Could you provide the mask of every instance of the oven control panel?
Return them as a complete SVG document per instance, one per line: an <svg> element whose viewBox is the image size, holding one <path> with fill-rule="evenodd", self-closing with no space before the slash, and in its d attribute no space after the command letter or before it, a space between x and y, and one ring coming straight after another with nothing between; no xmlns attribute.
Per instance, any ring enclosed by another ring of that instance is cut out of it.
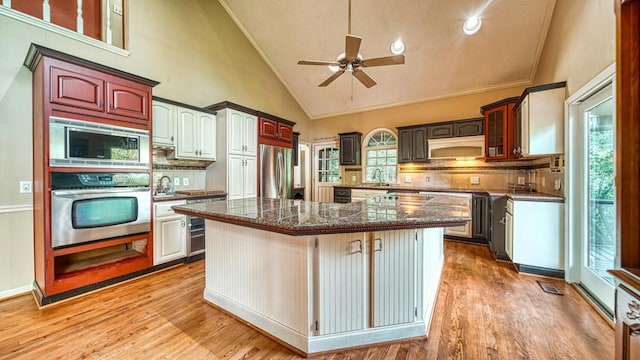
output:
<svg viewBox="0 0 640 360"><path fill-rule="evenodd" d="M51 172L52 180L51 178L52 189L62 189L104 187L120 187L124 186L128 187L145 186L149 186L150 182L150 177L148 173L98 173L58 172Z"/></svg>

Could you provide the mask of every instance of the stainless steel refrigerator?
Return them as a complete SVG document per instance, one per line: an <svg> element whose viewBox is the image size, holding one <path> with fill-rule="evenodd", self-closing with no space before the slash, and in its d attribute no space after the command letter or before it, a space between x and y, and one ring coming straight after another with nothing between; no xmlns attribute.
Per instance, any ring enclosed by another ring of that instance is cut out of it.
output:
<svg viewBox="0 0 640 360"><path fill-rule="evenodd" d="M292 198L293 184L293 172L292 149L276 146L260 144L260 191L261 197L268 198L273 198L288 199Z"/></svg>

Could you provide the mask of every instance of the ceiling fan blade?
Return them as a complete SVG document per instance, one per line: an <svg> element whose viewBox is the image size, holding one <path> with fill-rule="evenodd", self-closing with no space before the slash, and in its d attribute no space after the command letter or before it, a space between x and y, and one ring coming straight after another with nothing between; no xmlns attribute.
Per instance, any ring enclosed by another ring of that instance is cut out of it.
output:
<svg viewBox="0 0 640 360"><path fill-rule="evenodd" d="M357 58L362 38L357 36L351 35L346 35L345 54L345 58L349 60L354 60Z"/></svg>
<svg viewBox="0 0 640 360"><path fill-rule="evenodd" d="M341 69L333 74L323 82L317 86L321 87L325 87L335 80L336 79L346 71L343 69Z"/></svg>
<svg viewBox="0 0 640 360"><path fill-rule="evenodd" d="M299 60L297 64L300 65L326 65L324 66L332 65L339 66L339 63L335 61L325 61L307 60Z"/></svg>
<svg viewBox="0 0 640 360"><path fill-rule="evenodd" d="M362 60L361 66L366 67L389 65L404 64L405 60L405 55L396 55L394 56L382 57Z"/></svg>
<svg viewBox="0 0 640 360"><path fill-rule="evenodd" d="M365 87L370 88L376 85L377 84L374 80L361 70L357 69L354 69L353 74Z"/></svg>

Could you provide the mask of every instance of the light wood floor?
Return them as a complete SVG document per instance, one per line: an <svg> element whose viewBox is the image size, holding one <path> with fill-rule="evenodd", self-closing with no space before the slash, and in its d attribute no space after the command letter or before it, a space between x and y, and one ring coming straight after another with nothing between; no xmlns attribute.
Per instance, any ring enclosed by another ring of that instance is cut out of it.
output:
<svg viewBox="0 0 640 360"><path fill-rule="evenodd" d="M200 261L139 279L43 309L38 310L31 296L22 296L0 302L0 359L75 359L79 358L122 359L297 359L296 354L202 301L204 281L204 263ZM613 359L613 329L569 286L560 281L554 281L565 296L543 293L535 281L540 278L516 274L507 264L493 261L486 247L446 241L446 262L434 319L428 339L424 339L327 354L316 358L328 359Z"/></svg>

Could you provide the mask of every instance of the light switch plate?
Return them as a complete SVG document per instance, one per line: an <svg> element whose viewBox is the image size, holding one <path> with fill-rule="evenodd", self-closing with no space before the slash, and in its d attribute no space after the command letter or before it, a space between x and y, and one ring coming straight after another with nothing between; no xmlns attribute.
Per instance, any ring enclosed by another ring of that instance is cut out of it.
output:
<svg viewBox="0 0 640 360"><path fill-rule="evenodd" d="M352 182L356 182L357 180L357 179L356 175L352 175L351 180Z"/></svg>
<svg viewBox="0 0 640 360"><path fill-rule="evenodd" d="M179 186L180 184L180 178L178 177L174 177L174 181L173 182L174 186Z"/></svg>
<svg viewBox="0 0 640 360"><path fill-rule="evenodd" d="M525 185L525 177L518 177L517 181L518 185Z"/></svg>
<svg viewBox="0 0 640 360"><path fill-rule="evenodd" d="M409 175L405 175L404 179L404 183L411 183L411 176Z"/></svg>
<svg viewBox="0 0 640 360"><path fill-rule="evenodd" d="M473 177L470 177L470 183L474 185L476 185L480 183L480 181L479 177L475 176L471 176Z"/></svg>
<svg viewBox="0 0 640 360"><path fill-rule="evenodd" d="M185 177L186 178L182 178L183 186L188 186L189 184L189 178Z"/></svg>

